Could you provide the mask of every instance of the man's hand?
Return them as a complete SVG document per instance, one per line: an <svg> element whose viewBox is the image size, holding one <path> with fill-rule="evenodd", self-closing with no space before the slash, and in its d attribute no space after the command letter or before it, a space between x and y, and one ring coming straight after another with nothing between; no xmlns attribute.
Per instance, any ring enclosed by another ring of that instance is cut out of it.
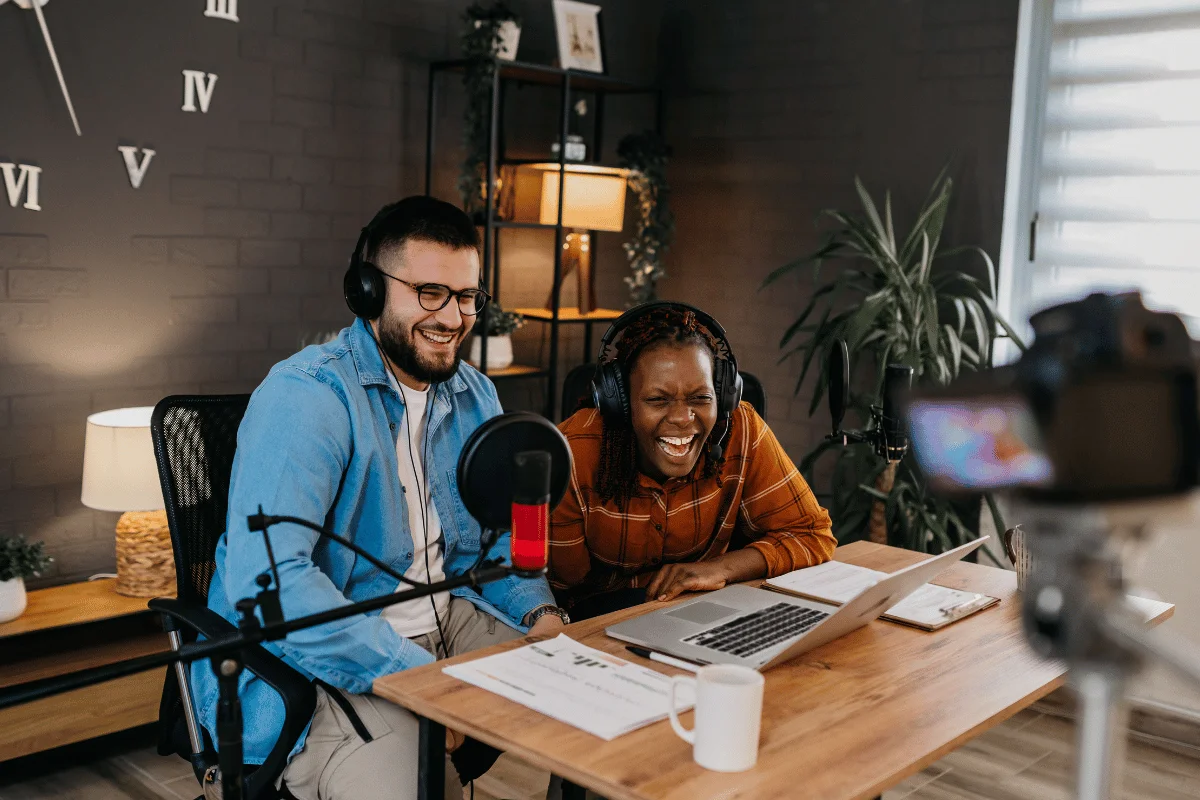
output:
<svg viewBox="0 0 1200 800"><path fill-rule="evenodd" d="M561 618L554 614L543 614L534 624L529 630L528 635L556 635L557 631L565 627Z"/></svg>
<svg viewBox="0 0 1200 800"><path fill-rule="evenodd" d="M447 754L451 754L461 747L465 740L465 735L449 728L445 729L446 739L446 743L445 747Z"/></svg>
<svg viewBox="0 0 1200 800"><path fill-rule="evenodd" d="M716 590L725 587L730 577L727 566L718 561L669 564L661 568L654 576L647 588L646 600L671 600L686 591Z"/></svg>

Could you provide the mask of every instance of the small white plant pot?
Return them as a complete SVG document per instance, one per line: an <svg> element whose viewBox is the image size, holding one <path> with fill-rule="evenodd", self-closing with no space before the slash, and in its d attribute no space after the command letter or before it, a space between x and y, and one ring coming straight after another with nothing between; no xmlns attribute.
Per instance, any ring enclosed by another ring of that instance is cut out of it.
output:
<svg viewBox="0 0 1200 800"><path fill-rule="evenodd" d="M489 336L487 346L487 370L501 369L510 366L513 362L513 355L511 335ZM481 337L475 336L472 340L468 359L471 364L478 368L481 362Z"/></svg>
<svg viewBox="0 0 1200 800"><path fill-rule="evenodd" d="M521 33L521 28L515 21L507 20L500 24L498 31L500 43L495 56L501 60L515 61ZM473 25L477 29L483 25L482 21L476 20Z"/></svg>
<svg viewBox="0 0 1200 800"><path fill-rule="evenodd" d="M27 595L23 578L14 578L6 581L0 581L0 623L6 622L16 619L24 613L27 605Z"/></svg>
<svg viewBox="0 0 1200 800"><path fill-rule="evenodd" d="M501 42L497 52L497 57L502 60L512 61L516 59L521 32L521 27L514 21L509 20L502 22L499 28L499 34Z"/></svg>

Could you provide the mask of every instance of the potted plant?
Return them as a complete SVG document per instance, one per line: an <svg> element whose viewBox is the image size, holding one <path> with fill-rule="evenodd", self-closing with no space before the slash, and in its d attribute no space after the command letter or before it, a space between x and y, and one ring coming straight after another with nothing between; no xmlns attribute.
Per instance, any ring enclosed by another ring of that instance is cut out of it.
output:
<svg viewBox="0 0 1200 800"><path fill-rule="evenodd" d="M944 169L931 189L910 232L901 241L894 233L890 194L885 194L882 214L858 178L855 182L862 213L825 210L821 215L837 223L815 252L777 268L764 282L763 287L802 268L812 267L815 289L808 303L781 338L784 357L801 356L804 362L795 388L798 393L816 358L819 371L809 408L810 417L821 404L826 385L826 359L835 339L845 339L850 352L851 389L847 409L869 421L869 407L880 395L887 363L912 366L915 384L946 385L964 370L981 370L991 365L994 340L1007 335L1023 350L1019 336L997 311L995 271L991 258L979 247L942 248L941 237L953 186ZM866 447L841 447L824 440L803 458L799 468L811 482L814 467L823 454L836 447L830 508L835 533L842 542L863 537L925 552L946 550L978 535L963 521L964 509L929 492L911 454L892 466ZM982 261L979 275L935 266L935 261L959 254L975 254ZM984 496L999 532L1006 529L993 499ZM830 260L840 265L822 284L822 270Z"/></svg>
<svg viewBox="0 0 1200 800"><path fill-rule="evenodd" d="M464 19L467 24L462 37L463 50L466 57L498 58L502 60L511 61L515 60L521 32L521 18L503 0L487 5L476 1L464 11Z"/></svg>
<svg viewBox="0 0 1200 800"><path fill-rule="evenodd" d="M0 538L0 624L17 618L25 611L27 601L24 579L39 576L41 572L52 563L52 559L44 555L43 543L28 544L22 537Z"/></svg>
<svg viewBox="0 0 1200 800"><path fill-rule="evenodd" d="M493 302L484 307L476 324L468 361L478 368L481 363L481 344L483 335L487 335L487 370L504 369L513 363L513 355L511 334L525 324L523 316L515 312L504 311L498 304Z"/></svg>
<svg viewBox="0 0 1200 800"><path fill-rule="evenodd" d="M629 289L631 306L656 299L656 283L666 274L663 261L674 235L674 218L669 206L669 186L666 179L666 168L671 151L660 135L651 131L624 136L618 144L619 166L631 170L626 182L637 197L636 216L636 228L633 238L623 245L632 274L623 279Z"/></svg>
<svg viewBox="0 0 1200 800"><path fill-rule="evenodd" d="M521 19L503 0L487 5L477 2L468 7L463 15L464 27L461 39L463 55L468 61L463 77L466 99L464 110L464 136L465 156L461 166L458 185L464 208L469 214L478 215L485 205L486 191L484 186L489 144L488 134L493 76L497 66L496 60L515 60L520 34Z"/></svg>

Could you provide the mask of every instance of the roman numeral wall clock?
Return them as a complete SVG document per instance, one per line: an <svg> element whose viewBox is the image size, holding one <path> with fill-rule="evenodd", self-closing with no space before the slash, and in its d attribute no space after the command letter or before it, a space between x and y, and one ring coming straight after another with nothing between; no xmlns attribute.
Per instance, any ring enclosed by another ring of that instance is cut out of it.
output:
<svg viewBox="0 0 1200 800"><path fill-rule="evenodd" d="M96 2L91 0L14 0L0 0L0 25L9 15L30 14L36 21L36 28L45 47L63 103L63 124L69 123L77 136L84 137L89 121L77 115L69 87L71 75L60 63L51 30L56 14L69 13L71 2ZM50 186L53 172L40 165L24 163L15 158L11 161L0 161L0 176L3 180L4 191L0 196L0 209L7 207L20 211L38 211L55 201ZM206 114L214 103L220 103L219 74L205 70L180 68L179 113ZM138 190L156 164L157 151L146 147L114 142L111 149L114 175L128 180L128 190ZM197 19L205 24L238 23L238 0L185 0L195 6ZM37 153L27 153L24 157L37 162ZM0 152L4 152L4 142L0 133ZM124 136L120 142L132 141Z"/></svg>

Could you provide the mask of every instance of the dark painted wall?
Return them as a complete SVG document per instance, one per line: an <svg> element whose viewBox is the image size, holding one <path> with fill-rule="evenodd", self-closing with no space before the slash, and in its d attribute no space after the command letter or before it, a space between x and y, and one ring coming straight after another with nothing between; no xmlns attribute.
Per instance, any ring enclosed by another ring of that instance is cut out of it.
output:
<svg viewBox="0 0 1200 800"><path fill-rule="evenodd" d="M669 88L668 131L677 156L671 169L678 234L663 295L694 302L712 312L728 329L744 368L762 377L769 394L769 422L795 461L827 430L827 414L808 419L811 382L793 399L799 363L777 365L779 337L808 300L812 279L786 281L764 294L757 289L768 272L817 246L816 212L824 208L857 209L852 179L858 174L877 198L890 187L900 227L906 228L940 168L948 162L957 185L944 240L946 244L980 244L996 257L1000 236L1018 0L743 0L671 0L663 26L661 61Z"/></svg>
<svg viewBox="0 0 1200 800"><path fill-rule="evenodd" d="M339 293L341 275L359 229L382 204L422 189L428 62L457 55L462 0L241 0L238 24L204 17L205 1L106 0L102 3L54 0L44 9L84 134L75 136L33 14L10 3L0 7L0 161L40 165L40 212L10 207L0 192L0 534L44 539L56 561L50 580L113 569L113 514L90 511L79 500L85 418L90 412L131 405L151 405L170 392L249 392L275 362L297 350L302 339L342 327L350 320ZM612 73L627 78L653 78L661 5L606 2L606 36ZM544 237L513 244L529 251L505 271L510 306L547 295L552 242ZM520 57L548 64L556 54L549 2L512 2L525 19ZM451 188L459 157L461 95L453 78L446 83L439 141L447 171L438 184ZM182 112L184 68L218 74L208 114ZM136 145L157 150L140 190L131 189L117 145ZM540 403L540 393L514 386L504 389L509 405ZM513 101L532 118L552 111L543 98ZM619 272L606 281L608 302L619 301ZM553 127L531 146L546 147L555 136Z"/></svg>
<svg viewBox="0 0 1200 800"><path fill-rule="evenodd" d="M45 9L85 136L73 133L31 12L0 5L0 160L41 165L41 212L10 208L0 193L0 532L44 539L57 560L52 580L112 569L114 514L89 511L78 503L85 419L92 411L153 402L171 392L248 391L304 338L347 324L338 282L358 228L382 203L422 189L427 62L456 54L461 0L241 0L239 24L203 18L204 0L169 3L134 0L81 3L52 0ZM755 291L765 273L816 242L812 218L819 207L852 205L855 173L876 190L891 187L903 220L941 167L949 159L959 186L947 240L998 248L1017 0L657 0L604 2L609 71L634 80L661 75L668 91L667 134L677 153L671 172L679 232L661 295L697 302L726 322L745 368L763 377L771 399L770 423L795 458L825 429L806 417L807 392L792 400L796 365L776 366L775 341L806 298L806 281L794 281L767 297ZM540 231L505 234L504 304L539 305L549 289L549 244ZM452 81L445 90L439 129L438 194L452 198L461 100ZM555 54L549 3L525 0L521 58L548 63ZM600 241L599 293L604 306L624 303L619 236ZM182 68L219 74L209 114L182 113ZM127 143L157 150L141 190L131 190L117 146ZM648 124L648 109L634 105L611 107L606 161L620 133ZM512 98L514 114L526 121L554 116L554 96L523 92ZM501 396L509 407L540 407L540 391L507 383ZM537 355L540 330L532 324L519 334L519 356ZM555 138L549 129L517 144L536 150ZM581 341L568 337L563 354L579 359Z"/></svg>

